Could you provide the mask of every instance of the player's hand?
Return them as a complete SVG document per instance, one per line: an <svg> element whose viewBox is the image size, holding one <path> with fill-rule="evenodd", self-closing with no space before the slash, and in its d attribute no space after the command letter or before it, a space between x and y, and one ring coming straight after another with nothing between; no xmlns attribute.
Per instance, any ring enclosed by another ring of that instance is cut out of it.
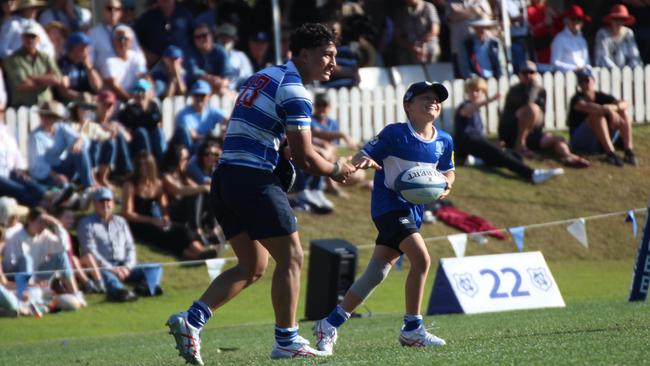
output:
<svg viewBox="0 0 650 366"><path fill-rule="evenodd" d="M382 168L378 163L368 156L363 154L356 154L351 161L352 164L358 169L369 169L371 168L377 170L381 170Z"/></svg>
<svg viewBox="0 0 650 366"><path fill-rule="evenodd" d="M440 175L443 176L447 182L447 188L439 198L441 200L446 198L450 193L452 188L452 184L450 182L449 178L443 174Z"/></svg>
<svg viewBox="0 0 650 366"><path fill-rule="evenodd" d="M332 180L342 183L344 183L347 178L358 169L348 161L350 159L342 159L338 161L339 169L338 173L330 178L334 179Z"/></svg>

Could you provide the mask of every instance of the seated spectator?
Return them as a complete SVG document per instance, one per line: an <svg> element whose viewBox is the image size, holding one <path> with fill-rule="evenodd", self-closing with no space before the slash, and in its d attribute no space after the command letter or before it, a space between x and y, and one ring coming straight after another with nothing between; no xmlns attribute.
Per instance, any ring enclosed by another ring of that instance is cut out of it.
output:
<svg viewBox="0 0 650 366"><path fill-rule="evenodd" d="M169 213L172 222L179 223L187 227L200 237L206 246L210 243L211 234L213 234L216 226L216 221L210 210L209 199L210 185L205 183L199 185L189 178L187 169L190 153L183 145L172 145L165 155L165 160L164 171L162 178L164 191L169 200Z"/></svg>
<svg viewBox="0 0 650 366"><path fill-rule="evenodd" d="M433 63L437 62L441 51L439 44L438 37L440 30L440 20L436 8L432 3L421 0L403 0L401 5L396 9L395 20L395 39L399 49L398 56L398 60L400 64L412 64Z"/></svg>
<svg viewBox="0 0 650 366"><path fill-rule="evenodd" d="M52 100L53 97L52 92L52 87L66 87L64 78L63 79L54 59L44 52L38 50L38 45L40 41L35 25L31 25L25 29L22 38L23 43L21 48L4 60L4 69L12 72L7 72L8 84L12 107L31 106Z"/></svg>
<svg viewBox="0 0 650 366"><path fill-rule="evenodd" d="M154 154L156 160L162 162L162 157L167 147L166 139L162 127L162 115L159 106L152 98L151 84L145 79L139 79L133 89L134 99L129 101L118 114L118 119L126 129L132 138L130 144L131 156L135 155L141 151L145 150Z"/></svg>
<svg viewBox="0 0 650 366"><path fill-rule="evenodd" d="M528 0L507 0L505 4L505 9L509 18L511 42L510 47L510 51L511 55L510 62L516 67L523 64L524 62L532 57L529 51L529 26L527 16L527 10ZM516 68L514 71L517 72Z"/></svg>
<svg viewBox="0 0 650 366"><path fill-rule="evenodd" d="M633 151L632 124L631 119L627 112L628 104L624 100L619 100L613 96L596 90L596 83L590 68L576 70L578 82L578 91L571 99L569 105L568 123L570 130L570 140L571 148L578 151L589 153L605 152L607 163L617 166L623 166L624 162L634 166L638 164L637 159ZM614 134L620 134L625 155L622 160L615 154Z"/></svg>
<svg viewBox="0 0 650 366"><path fill-rule="evenodd" d="M120 25L114 29L113 36L113 47L115 52L115 56L107 58L100 67L100 71L106 85L121 101L126 102L133 96L129 93L133 88L137 80L146 74L146 63L142 53L131 49L133 37L132 31L128 26Z"/></svg>
<svg viewBox="0 0 650 366"><path fill-rule="evenodd" d="M49 24L54 21L60 22L64 26L74 32L83 31L87 30L90 26L92 22L92 14L89 9L87 9L75 4L73 0L52 0L49 7L42 11L39 17L39 23L45 27Z"/></svg>
<svg viewBox="0 0 650 366"><path fill-rule="evenodd" d="M65 115L65 108L59 103L55 101L44 103L39 107L40 126L29 135L28 144L28 151L29 171L31 176L42 184L49 187L64 187L77 178L87 194L94 185L91 162L87 144L79 133L75 131L73 127L66 123L61 122Z"/></svg>
<svg viewBox="0 0 650 366"><path fill-rule="evenodd" d="M41 273L34 275L30 282L35 283L47 283L53 278L55 271L63 271L63 292L79 296L79 300L83 302L83 298L77 287L67 255L66 231L57 219L47 214L43 208L34 207L29 210L25 227L7 239L3 254L2 267L4 273L44 271L51 271L47 273Z"/></svg>
<svg viewBox="0 0 650 366"><path fill-rule="evenodd" d="M216 29L216 40L226 51L232 68L229 77L229 85L231 89L237 91L240 85L249 77L253 74L253 68L251 62L245 52L235 48L236 43L238 40L237 30L235 26L229 23L224 23Z"/></svg>
<svg viewBox="0 0 650 366"><path fill-rule="evenodd" d="M93 257L100 266L103 280L105 285L108 299L112 301L124 302L137 300L137 295L144 296L150 295L145 279L144 270L136 266L137 264L136 249L129 225L125 219L120 216L113 214L114 205L113 192L107 188L103 187L96 190L93 195L94 213L86 217L80 222L77 230L79 237L81 251L83 255ZM124 282L136 283L135 293L129 290L124 286ZM162 295L163 291L159 284L156 284L154 295Z"/></svg>
<svg viewBox="0 0 650 366"><path fill-rule="evenodd" d="M211 32L208 26L204 24L200 24L195 27L193 31L193 46L187 55L186 64L186 69L188 73L188 77L192 84L197 80L204 80L210 84L214 93L222 95L228 91L228 78L232 73L229 59L226 50L220 45L215 43Z"/></svg>
<svg viewBox="0 0 650 366"><path fill-rule="evenodd" d="M193 84L191 89L192 99L192 104L180 111L176 118L176 127L172 141L185 147L191 151L195 151L198 143L204 138L213 134L216 126L225 121L226 117L223 111L208 104L211 93L211 89L209 84L202 80L198 80Z"/></svg>
<svg viewBox="0 0 650 366"><path fill-rule="evenodd" d="M481 108L499 99L501 95L497 94L486 99L487 84L483 78L473 78L465 81L465 92L467 99L460 104L456 111L454 125L454 141L456 161L463 163L469 155L480 159L489 166L496 167L505 167L518 175L525 180L535 184L542 183L555 176L563 174L563 169L534 169L526 165L519 156L503 148L496 143L489 140L485 135L484 126L480 112Z"/></svg>
<svg viewBox="0 0 650 366"><path fill-rule="evenodd" d="M167 46L172 45L179 47L185 52L189 50L190 46L190 41L191 27L193 23L193 16L188 10L179 4L176 4L176 0L155 0L155 6L146 11L138 18L134 27L138 39L145 53L148 65L154 65L160 58Z"/></svg>
<svg viewBox="0 0 650 366"><path fill-rule="evenodd" d="M556 33L555 25L558 17L557 13L552 7L548 5L546 0L532 0L527 10L528 12L528 20L530 32L535 55L535 60L539 63L546 64L550 64L551 44Z"/></svg>
<svg viewBox="0 0 650 366"><path fill-rule="evenodd" d="M212 138L206 138L198 145L197 153L192 156L188 162L187 171L188 177L197 184L202 185L211 183L212 174L216 168L222 151L223 140Z"/></svg>
<svg viewBox="0 0 650 366"><path fill-rule="evenodd" d="M562 137L544 131L544 118L546 99L546 91L537 81L537 71L536 64L528 60L524 65L520 65L520 71L518 75L520 82L509 89L500 120L498 130L499 139L504 142L506 147L514 150L521 155L528 158L534 155L533 151L546 151L551 152L565 165L578 168L589 167L589 162L585 159L572 153L567 144Z"/></svg>
<svg viewBox="0 0 650 366"><path fill-rule="evenodd" d="M584 14L583 9L577 5L573 5L563 14L565 27L563 31L557 34L553 40L551 46L551 65L553 69L563 72L573 71L590 64L588 47L585 39L582 34L581 30L584 22L591 22L591 17Z"/></svg>
<svg viewBox="0 0 650 366"><path fill-rule="evenodd" d="M336 46L336 64L333 69L329 80L321 83L321 86L327 88L339 88L343 87L350 88L358 85L360 78L358 71L359 67L359 63L362 56L360 46L351 38L354 31L343 27L339 21L330 22L330 27L335 34L341 34L339 42Z"/></svg>
<svg viewBox="0 0 650 366"><path fill-rule="evenodd" d="M22 40L22 36L25 30L29 27L38 38L40 40L37 47L39 51L45 52L49 57L55 58L55 49L43 27L36 21L36 17L40 9L47 4L39 0L20 0L16 8L16 12L10 18L3 22L0 32L0 59L4 59L23 46Z"/></svg>
<svg viewBox="0 0 650 366"><path fill-rule="evenodd" d="M610 69L615 67L622 68L626 66L633 68L637 66L642 66L640 55L636 42L633 31L627 27L633 25L636 20L634 16L629 15L628 11L625 5L618 4L613 6L609 14L602 19L606 25L597 32L595 43L595 66L608 68Z"/></svg>
<svg viewBox="0 0 650 366"><path fill-rule="evenodd" d="M261 31L253 33L249 36L247 54L251 63L254 73L269 66L274 63L271 52L269 52L270 48L270 36L266 32Z"/></svg>
<svg viewBox="0 0 650 366"><path fill-rule="evenodd" d="M90 37L92 46L92 56L95 67L99 68L102 62L110 57L115 56L112 40L113 36L114 28L119 25L123 15L123 3L119 0L105 0L102 14L102 20L89 30L88 35ZM137 38L132 38L130 47L133 51L141 53L141 51ZM131 34L134 34L131 29Z"/></svg>
<svg viewBox="0 0 650 366"><path fill-rule="evenodd" d="M0 158L0 196L6 196L14 198L19 202L24 205L32 207L36 206L53 207L62 203L69 197L72 192L71 190L58 192L58 193L46 191L43 187L30 177L24 160L14 137L3 123L0 123Z"/></svg>
<svg viewBox="0 0 650 366"><path fill-rule="evenodd" d="M493 14L489 0L449 0L446 4L445 12L450 34L450 49L455 66L455 73L457 76L470 74L467 65L463 43L469 36L472 32L469 23L474 20L478 20L484 18L492 18Z"/></svg>
<svg viewBox="0 0 650 366"><path fill-rule="evenodd" d="M54 47L55 53L54 58L57 62L65 53L65 43L70 33L69 29L64 26L63 24L57 21L53 21L46 26L44 28L50 41L51 41Z"/></svg>
<svg viewBox="0 0 650 366"><path fill-rule="evenodd" d="M58 60L58 66L63 77L66 79L67 88L60 88L59 93L62 101L67 102L77 98L84 92L97 94L102 87L102 79L100 73L93 65L90 51L91 39L83 33L79 32L70 35L66 43L66 54Z"/></svg>
<svg viewBox="0 0 650 366"><path fill-rule="evenodd" d="M28 208L19 204L14 198L3 196L5 197L0 197L0 225L4 230L4 239L9 239L10 238L24 227L20 219L29 212ZM2 254L2 250L0 250L0 255Z"/></svg>
<svg viewBox="0 0 650 366"><path fill-rule="evenodd" d="M172 222L170 218L167 205L168 201L163 189L163 183L158 177L158 172L154 156L146 152L140 152L136 158L134 166L134 175L123 185L123 200L122 213L124 218L128 221L133 235L137 240L171 252L185 260L205 259L214 257L218 254L214 248L205 249L196 234L184 225Z"/></svg>
<svg viewBox="0 0 650 366"><path fill-rule="evenodd" d="M132 137L122 124L115 119L116 99L115 95L108 90L104 90L98 95L97 102L96 120L105 130L110 132L111 138L102 144L99 151L99 156L96 156L97 171L96 175L98 184L105 186L110 188L109 175L111 171L127 176L133 172L133 167L128 144Z"/></svg>
<svg viewBox="0 0 650 366"><path fill-rule="evenodd" d="M496 21L489 19L480 19L469 23L475 33L471 35L463 42L464 48L463 50L468 57L464 57L468 65L462 69L469 70L470 74L462 75L463 78L467 78L474 74L484 78L498 78L504 75L506 67L503 48L499 39L495 37L490 33L490 29L497 25Z"/></svg>
<svg viewBox="0 0 650 366"><path fill-rule="evenodd" d="M183 64L183 53L181 49L175 46L171 45L165 49L161 58L150 71L150 75L154 82L156 95L160 100L172 96L184 96L187 91L185 80L186 74Z"/></svg>

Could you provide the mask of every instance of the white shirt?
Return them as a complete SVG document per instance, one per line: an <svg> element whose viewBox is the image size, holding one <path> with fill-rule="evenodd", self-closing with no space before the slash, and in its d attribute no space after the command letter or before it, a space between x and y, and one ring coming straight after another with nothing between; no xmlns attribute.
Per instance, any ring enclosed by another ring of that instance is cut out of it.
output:
<svg viewBox="0 0 650 366"><path fill-rule="evenodd" d="M115 56L112 44L112 27L104 23L100 23L89 30L88 35L92 42L92 50L91 54L95 67L99 68L102 62L102 61ZM138 52L142 52L136 37L132 37L131 49ZM132 34L136 34L133 31Z"/></svg>
<svg viewBox="0 0 650 366"><path fill-rule="evenodd" d="M26 229L22 229L7 239L3 255L3 268L13 268L17 263L19 258L24 257L31 257L35 269L45 262L48 256L66 251L67 233L63 227L57 225L54 233L48 229L46 229L38 235L32 237L28 234Z"/></svg>
<svg viewBox="0 0 650 366"><path fill-rule="evenodd" d="M23 170L27 168L27 166L19 150L14 136L9 132L7 127L4 124L0 124L0 177L8 178L11 171L18 169Z"/></svg>
<svg viewBox="0 0 650 366"><path fill-rule="evenodd" d="M140 74L146 73L146 62L143 54L132 50L128 50L126 60L123 59L117 56L109 57L100 67L100 73L104 79L114 79L119 86L129 93L137 80Z"/></svg>
<svg viewBox="0 0 650 366"><path fill-rule="evenodd" d="M230 84L231 89L235 90L239 90L240 84L244 82L247 78L251 76L254 72L252 65L248 57L245 53L237 49L233 49L228 52L229 58L233 71L234 71L232 77L230 77Z"/></svg>
<svg viewBox="0 0 650 366"><path fill-rule="evenodd" d="M0 110L4 110L6 109L7 99L7 93L4 80L3 73L0 72Z"/></svg>
<svg viewBox="0 0 650 366"><path fill-rule="evenodd" d="M5 58L22 46L22 34L24 29L31 24L36 27L39 40L38 49L46 53L53 58L56 58L54 45L52 43L44 29L39 23L33 20L17 16L12 16L7 21L2 24L2 28L0 30L0 58Z"/></svg>
<svg viewBox="0 0 650 366"><path fill-rule="evenodd" d="M590 64L588 48L586 40L581 34L583 33L573 34L566 26L563 31L557 34L553 40L551 47L551 64L555 70L558 70L563 72L572 71L582 68Z"/></svg>

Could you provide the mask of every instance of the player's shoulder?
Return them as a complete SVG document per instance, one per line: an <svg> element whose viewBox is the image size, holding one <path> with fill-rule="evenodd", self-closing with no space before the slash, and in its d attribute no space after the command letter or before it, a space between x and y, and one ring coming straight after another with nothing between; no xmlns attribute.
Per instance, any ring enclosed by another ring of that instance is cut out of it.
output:
<svg viewBox="0 0 650 366"><path fill-rule="evenodd" d="M449 142L453 141L453 139L451 135L447 132L446 131L439 128L436 128L437 132L437 139L444 141L449 141Z"/></svg>
<svg viewBox="0 0 650 366"><path fill-rule="evenodd" d="M381 135L386 136L398 135L403 134L408 131L408 126L406 122L394 122L385 126L383 130L380 133Z"/></svg>

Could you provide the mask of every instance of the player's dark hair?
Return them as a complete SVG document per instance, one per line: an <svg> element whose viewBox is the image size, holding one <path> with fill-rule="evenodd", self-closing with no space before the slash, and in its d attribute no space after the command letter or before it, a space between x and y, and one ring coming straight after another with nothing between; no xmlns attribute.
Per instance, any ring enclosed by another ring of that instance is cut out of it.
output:
<svg viewBox="0 0 650 366"><path fill-rule="evenodd" d="M291 34L290 39L289 48L294 56L298 56L301 49L311 49L320 47L324 45L337 43L337 37L332 31L322 24L318 23L305 23L298 28Z"/></svg>

